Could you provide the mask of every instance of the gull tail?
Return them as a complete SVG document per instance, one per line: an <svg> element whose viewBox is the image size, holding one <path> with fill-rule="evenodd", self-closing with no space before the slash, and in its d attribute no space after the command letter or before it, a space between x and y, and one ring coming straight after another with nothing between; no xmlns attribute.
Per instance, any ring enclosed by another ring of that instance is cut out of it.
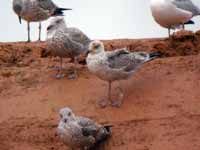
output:
<svg viewBox="0 0 200 150"><path fill-rule="evenodd" d="M195 22L191 20L187 21L189 22L183 23L186 25L191 24L195 24Z"/></svg>
<svg viewBox="0 0 200 150"><path fill-rule="evenodd" d="M114 126L110 125L105 125L104 127L110 136L111 132L111 128Z"/></svg>
<svg viewBox="0 0 200 150"><path fill-rule="evenodd" d="M152 52L150 53L149 54L149 60L153 60L157 58L160 58L161 57L161 53L159 52Z"/></svg>
<svg viewBox="0 0 200 150"><path fill-rule="evenodd" d="M62 11L73 10L70 8L56 8L53 14L51 15L54 16L63 16L64 14L64 12Z"/></svg>
<svg viewBox="0 0 200 150"><path fill-rule="evenodd" d="M89 149L90 150L97 150L106 149L104 148L105 146L107 141L111 136L111 128L114 126L112 125L104 125L99 131L99 132L96 136L96 142L94 146Z"/></svg>

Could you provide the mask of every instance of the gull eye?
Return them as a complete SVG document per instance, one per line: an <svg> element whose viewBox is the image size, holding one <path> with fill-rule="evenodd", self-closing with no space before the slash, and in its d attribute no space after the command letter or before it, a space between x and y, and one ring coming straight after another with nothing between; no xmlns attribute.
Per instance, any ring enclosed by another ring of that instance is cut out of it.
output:
<svg viewBox="0 0 200 150"><path fill-rule="evenodd" d="M98 44L96 45L94 45L95 50L96 49L100 47L100 45Z"/></svg>
<svg viewBox="0 0 200 150"><path fill-rule="evenodd" d="M53 28L53 26L51 25L47 27L47 30L49 30Z"/></svg>
<svg viewBox="0 0 200 150"><path fill-rule="evenodd" d="M56 24L59 24L60 22L60 20L58 20L57 19Z"/></svg>

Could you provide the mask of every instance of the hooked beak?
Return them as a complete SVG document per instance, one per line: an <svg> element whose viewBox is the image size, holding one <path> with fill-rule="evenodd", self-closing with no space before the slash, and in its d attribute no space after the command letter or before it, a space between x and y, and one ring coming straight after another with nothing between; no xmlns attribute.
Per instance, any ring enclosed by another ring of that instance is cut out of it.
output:
<svg viewBox="0 0 200 150"><path fill-rule="evenodd" d="M73 10L70 8L65 8L61 9L65 11L66 10Z"/></svg>
<svg viewBox="0 0 200 150"><path fill-rule="evenodd" d="M21 16L17 16L19 17L19 23L22 24L22 20Z"/></svg>
<svg viewBox="0 0 200 150"><path fill-rule="evenodd" d="M68 121L69 120L65 118L64 121L64 123L67 123Z"/></svg>
<svg viewBox="0 0 200 150"><path fill-rule="evenodd" d="M66 16L63 14L59 14L57 15L53 15L56 16Z"/></svg>
<svg viewBox="0 0 200 150"><path fill-rule="evenodd" d="M86 57L90 52L90 50L87 50L85 53Z"/></svg>

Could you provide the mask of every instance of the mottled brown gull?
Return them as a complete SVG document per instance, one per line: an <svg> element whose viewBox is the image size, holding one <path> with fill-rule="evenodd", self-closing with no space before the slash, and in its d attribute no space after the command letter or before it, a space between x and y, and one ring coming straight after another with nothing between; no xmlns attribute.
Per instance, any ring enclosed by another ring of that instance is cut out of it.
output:
<svg viewBox="0 0 200 150"><path fill-rule="evenodd" d="M67 27L65 21L63 17L56 17L51 20L50 24L47 29L47 42L48 48L52 53L53 56L59 56L60 58L60 68L57 74L58 79L61 75L62 67L62 58L67 57L72 58L74 61L75 65L74 74L69 78L76 78L77 76L76 65L78 62L78 57L82 54L86 54L88 50L88 46L91 41L82 31L77 28L71 27Z"/></svg>
<svg viewBox="0 0 200 150"><path fill-rule="evenodd" d="M63 11L66 10L70 10L72 9L64 8L60 8L56 5L50 0L13 0L13 8L14 12L18 15L20 23L21 23L21 19L23 19L27 21L28 38L28 42L30 42L30 22L39 22L39 40L41 40L41 22L48 19L49 17L54 16L58 16L63 15Z"/></svg>
<svg viewBox="0 0 200 150"><path fill-rule="evenodd" d="M61 109L59 113L60 115L60 122L57 129L57 134L62 141L63 142L69 147L74 150L80 149L83 150L87 150L95 148L95 146L99 145L106 140L111 136L111 126L104 126L99 124L92 120L88 118L75 116L75 115L70 108L66 107L66 108Z"/></svg>

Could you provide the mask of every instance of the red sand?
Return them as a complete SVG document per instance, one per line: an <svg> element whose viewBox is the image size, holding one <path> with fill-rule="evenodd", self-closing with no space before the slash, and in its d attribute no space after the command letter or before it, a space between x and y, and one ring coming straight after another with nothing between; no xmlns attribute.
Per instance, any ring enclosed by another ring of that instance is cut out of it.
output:
<svg viewBox="0 0 200 150"><path fill-rule="evenodd" d="M115 108L109 107L105 109L98 108L96 104L98 100L103 98L106 92L107 84L89 73L86 67L81 68L78 80L69 80L66 78L59 80L54 79L55 71L52 66L57 65L59 61L40 57L46 56L45 43L1 43L0 46L0 136L0 150L67 150L67 147L61 143L55 135L56 127L59 119L58 110L65 106L69 106L78 114L89 117L103 123L114 125L112 137L106 145L106 150L196 150L200 149L200 95L199 91L200 87L200 33L180 32L174 36L171 42L167 39L120 40L104 41L109 50L125 46L132 50L156 51L158 50L162 52L164 57L146 64L129 80L123 82L123 87L125 90L125 100L121 108Z"/></svg>

